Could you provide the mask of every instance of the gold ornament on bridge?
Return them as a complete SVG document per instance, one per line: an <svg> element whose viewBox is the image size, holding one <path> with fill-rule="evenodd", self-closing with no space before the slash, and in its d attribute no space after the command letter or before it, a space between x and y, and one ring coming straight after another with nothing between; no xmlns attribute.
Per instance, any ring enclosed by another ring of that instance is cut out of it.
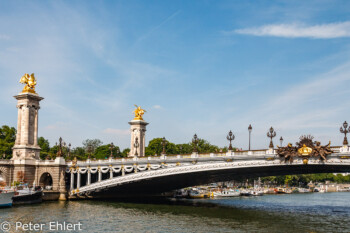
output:
<svg viewBox="0 0 350 233"><path fill-rule="evenodd" d="M38 94L35 91L35 87L37 83L33 73L30 75L26 73L25 73L21 78L19 82L23 84L26 84L24 88L23 89L22 93L27 93Z"/></svg>
<svg viewBox="0 0 350 233"><path fill-rule="evenodd" d="M294 159L294 158L298 157L302 158L304 164L308 164L308 161L310 157L315 157L321 160L322 161L327 161L327 156L333 153L333 152L330 147L330 141L327 145L323 146L322 146L320 142L316 141L313 141L313 136L309 135L305 135L300 137L300 141L296 143L296 146L294 146L290 143L285 147L278 147L277 152L277 154L287 162L292 163Z"/></svg>
<svg viewBox="0 0 350 233"><path fill-rule="evenodd" d="M143 109L139 106L135 105L136 109L132 112L136 115L135 116L134 120L143 120L143 116L142 118L143 114L147 111Z"/></svg>
<svg viewBox="0 0 350 233"><path fill-rule="evenodd" d="M308 147L304 144L302 145L304 146L298 149L298 153L303 156L308 156L312 153L313 149L309 147Z"/></svg>

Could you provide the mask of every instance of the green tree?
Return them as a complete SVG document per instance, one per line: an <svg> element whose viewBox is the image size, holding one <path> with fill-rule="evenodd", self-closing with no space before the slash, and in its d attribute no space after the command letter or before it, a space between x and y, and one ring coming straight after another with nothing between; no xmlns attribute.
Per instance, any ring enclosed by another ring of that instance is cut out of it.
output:
<svg viewBox="0 0 350 233"><path fill-rule="evenodd" d="M163 144L162 146L163 139L161 138L155 138L151 140L145 150L146 157L147 156L161 155L161 154L163 150ZM178 149L176 145L175 144L170 142L167 139L166 141L165 150L166 154L176 154L178 153Z"/></svg>
<svg viewBox="0 0 350 233"><path fill-rule="evenodd" d="M49 155L50 149L49 141L43 137L39 137L38 140L38 145L39 145L41 149L40 154L40 158L44 160Z"/></svg>
<svg viewBox="0 0 350 233"><path fill-rule="evenodd" d="M104 145L97 147L95 151L94 156L97 159L106 159L110 157L111 153L110 148L110 144L106 145ZM120 150L118 146L115 146L113 150L113 156L116 157L121 157L120 154L121 156ZM120 153L117 153L118 152Z"/></svg>
<svg viewBox="0 0 350 233"><path fill-rule="evenodd" d="M73 149L72 149L70 158L67 158L72 160L75 157L77 157L78 160L86 160L88 156L86 153L86 150L82 147L77 147Z"/></svg>
<svg viewBox="0 0 350 233"><path fill-rule="evenodd" d="M123 150L121 154L121 157L127 157L129 155L130 149L131 148L127 148Z"/></svg>
<svg viewBox="0 0 350 233"><path fill-rule="evenodd" d="M192 145L188 143L184 144L177 144L176 146L178 154L188 154L192 153L193 149Z"/></svg>
<svg viewBox="0 0 350 233"><path fill-rule="evenodd" d="M4 154L6 159L8 159L12 158L12 147L14 146L16 137L16 130L14 127L10 127L6 125L3 125L0 129L0 157L3 157Z"/></svg>
<svg viewBox="0 0 350 233"><path fill-rule="evenodd" d="M90 147L92 151L90 152L93 153L94 153L96 149L97 148L103 144L103 142L101 140L97 139L86 139L86 140L82 142L83 146L86 151L88 151L89 147Z"/></svg>
<svg viewBox="0 0 350 233"><path fill-rule="evenodd" d="M50 158L53 159L55 159L57 155L58 149L59 149L58 145L54 145L56 146L51 147L49 153L48 153Z"/></svg>
<svg viewBox="0 0 350 233"><path fill-rule="evenodd" d="M219 147L214 145L212 145L207 141L203 139L198 139L198 141L197 148L199 153L213 153L217 151L220 151Z"/></svg>

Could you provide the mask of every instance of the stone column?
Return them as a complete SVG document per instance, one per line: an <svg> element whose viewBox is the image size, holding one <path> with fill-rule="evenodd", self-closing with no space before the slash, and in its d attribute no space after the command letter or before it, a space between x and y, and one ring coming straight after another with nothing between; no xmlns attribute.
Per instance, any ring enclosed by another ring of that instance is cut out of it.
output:
<svg viewBox="0 0 350 233"><path fill-rule="evenodd" d="M113 177L113 171L111 167L110 169L110 179L114 178Z"/></svg>
<svg viewBox="0 0 350 233"><path fill-rule="evenodd" d="M17 129L16 140L15 145L20 145L21 141L20 142L21 138L21 124L22 120L21 122L22 114L22 106L17 105L18 110L18 114Z"/></svg>
<svg viewBox="0 0 350 233"><path fill-rule="evenodd" d="M125 169L123 164L121 168L122 174L122 176L125 176Z"/></svg>
<svg viewBox="0 0 350 233"><path fill-rule="evenodd" d="M128 123L131 125L131 130L130 128L131 134L131 139L130 152L129 157L134 157L136 153L138 157L142 157L145 156L145 137L146 127L148 124L148 123L142 120L132 120L132 121ZM137 137L139 146L136 149L135 146L135 141Z"/></svg>
<svg viewBox="0 0 350 233"><path fill-rule="evenodd" d="M77 189L79 189L81 184L80 179L81 181L81 178L80 169L77 169Z"/></svg>
<svg viewBox="0 0 350 233"><path fill-rule="evenodd" d="M90 185L91 183L91 172L92 171L88 170L87 179L87 185Z"/></svg>
<svg viewBox="0 0 350 233"><path fill-rule="evenodd" d="M38 147L38 109L35 108L34 111L35 111L34 116L34 139L33 137L34 142L34 144L33 142L34 146Z"/></svg>
<svg viewBox="0 0 350 233"><path fill-rule="evenodd" d="M27 93L22 93L14 97L17 99L18 116L17 129L16 142L13 148L13 160L26 160L39 159L40 153L40 148L37 143L38 135L38 111L40 108L39 102L44 99L37 94Z"/></svg>
<svg viewBox="0 0 350 233"><path fill-rule="evenodd" d="M71 172L71 177L70 188L71 192L74 188L74 174L72 169Z"/></svg>
<svg viewBox="0 0 350 233"><path fill-rule="evenodd" d="M102 181L102 172L100 167L98 170L98 180L99 182Z"/></svg>

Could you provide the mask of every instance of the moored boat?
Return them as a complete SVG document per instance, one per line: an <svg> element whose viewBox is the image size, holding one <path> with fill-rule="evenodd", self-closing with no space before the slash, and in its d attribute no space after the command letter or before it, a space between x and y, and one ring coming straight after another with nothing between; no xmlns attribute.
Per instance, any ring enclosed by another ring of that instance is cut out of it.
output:
<svg viewBox="0 0 350 233"><path fill-rule="evenodd" d="M0 207L11 207L13 202L13 200L12 199L15 194L14 190L8 189L4 189L0 190Z"/></svg>
<svg viewBox="0 0 350 233"><path fill-rule="evenodd" d="M248 190L241 190L240 195L243 196L252 196L252 193Z"/></svg>
<svg viewBox="0 0 350 233"><path fill-rule="evenodd" d="M257 190L254 190L250 191L251 195L254 196L261 196L265 193L262 191Z"/></svg>
<svg viewBox="0 0 350 233"><path fill-rule="evenodd" d="M235 190L230 189L228 190L215 191L210 194L214 197L235 197L240 196L240 192L239 191L235 191Z"/></svg>
<svg viewBox="0 0 350 233"><path fill-rule="evenodd" d="M275 193L278 194L286 194L286 190L283 188L279 187L275 189Z"/></svg>
<svg viewBox="0 0 350 233"><path fill-rule="evenodd" d="M31 189L27 187L19 186L16 191L14 196L12 198L13 201L13 205L28 204L42 203L42 197L43 193L41 188Z"/></svg>
<svg viewBox="0 0 350 233"><path fill-rule="evenodd" d="M191 198L209 198L209 194L204 193L199 191L200 190L194 189L190 190L188 193L188 197Z"/></svg>

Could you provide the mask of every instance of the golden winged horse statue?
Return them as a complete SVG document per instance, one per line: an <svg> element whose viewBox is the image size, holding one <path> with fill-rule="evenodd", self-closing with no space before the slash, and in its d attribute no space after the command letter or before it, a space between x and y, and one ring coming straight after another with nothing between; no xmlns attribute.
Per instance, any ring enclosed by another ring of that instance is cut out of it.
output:
<svg viewBox="0 0 350 233"><path fill-rule="evenodd" d="M19 82L26 85L25 86L23 89L22 93L29 93L38 94L35 91L35 87L37 83L33 72L31 75L30 75L26 73L21 78Z"/></svg>
<svg viewBox="0 0 350 233"><path fill-rule="evenodd" d="M136 115L135 116L134 120L143 120L143 116L142 118L143 115L146 111L139 106L135 105L133 105L137 108L132 112Z"/></svg>

